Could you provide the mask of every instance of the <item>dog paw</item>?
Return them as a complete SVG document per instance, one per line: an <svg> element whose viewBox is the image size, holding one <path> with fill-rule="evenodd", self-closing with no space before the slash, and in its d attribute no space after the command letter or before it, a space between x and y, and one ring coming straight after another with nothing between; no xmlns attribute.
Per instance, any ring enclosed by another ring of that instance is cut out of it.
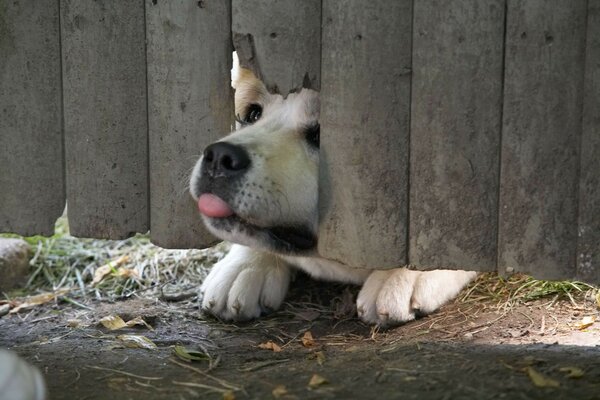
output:
<svg viewBox="0 0 600 400"><path fill-rule="evenodd" d="M447 270L415 271L403 268L372 272L364 284L358 296L357 307L359 317L365 322L382 326L388 326L413 320L417 316L431 313L456 296L476 276L476 272Z"/></svg>
<svg viewBox="0 0 600 400"><path fill-rule="evenodd" d="M207 312L225 320L246 320L258 317L264 312L275 310L280 307L285 297L290 282L290 268L280 259L273 255L256 251L243 246L234 245L226 256L214 266L202 285L200 290L203 294L202 309Z"/></svg>

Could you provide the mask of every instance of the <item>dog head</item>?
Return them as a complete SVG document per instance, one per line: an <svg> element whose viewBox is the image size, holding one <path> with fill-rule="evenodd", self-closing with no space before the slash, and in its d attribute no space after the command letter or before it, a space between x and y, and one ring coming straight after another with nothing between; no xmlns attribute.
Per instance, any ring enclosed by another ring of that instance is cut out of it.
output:
<svg viewBox="0 0 600 400"><path fill-rule="evenodd" d="M263 84L249 70L239 69L233 80L235 92L235 110L238 129L224 138L208 146L194 167L190 185L191 194L197 201L199 210L208 229L219 238L263 250L290 255L314 255L317 242L318 163L319 157L319 97L316 91L305 89L285 97L269 93Z"/></svg>

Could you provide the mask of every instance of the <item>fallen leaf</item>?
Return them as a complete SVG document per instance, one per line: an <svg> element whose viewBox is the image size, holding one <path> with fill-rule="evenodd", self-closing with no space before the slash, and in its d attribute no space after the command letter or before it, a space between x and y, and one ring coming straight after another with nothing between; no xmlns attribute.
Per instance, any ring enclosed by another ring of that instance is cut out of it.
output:
<svg viewBox="0 0 600 400"><path fill-rule="evenodd" d="M94 286L103 280L110 272L115 271L117 267L118 267L129 260L129 255L123 255L114 260L113 260L102 266L96 269L94 273L94 277L91 283L92 286Z"/></svg>
<svg viewBox="0 0 600 400"><path fill-rule="evenodd" d="M124 328L128 328L132 327L136 325L145 325L148 329L152 330L154 329L139 316L133 319L126 322L119 316L110 315L103 318L99 321L104 327L110 330L116 330Z"/></svg>
<svg viewBox="0 0 600 400"><path fill-rule="evenodd" d="M569 367L563 367L559 369L559 371L564 372L566 372L566 376L567 378L576 379L580 378L584 376L584 372L580 368L571 366L567 366Z"/></svg>
<svg viewBox="0 0 600 400"><path fill-rule="evenodd" d="M593 316L585 316L583 319L576 324L576 328L580 330L583 330L589 327L595 323L595 317Z"/></svg>
<svg viewBox="0 0 600 400"><path fill-rule="evenodd" d="M310 331L306 331L301 339L301 341L304 347L312 347L315 345L315 341Z"/></svg>
<svg viewBox="0 0 600 400"><path fill-rule="evenodd" d="M72 328L79 328L81 325L82 327L82 321L75 319L69 319L67 322L67 327Z"/></svg>
<svg viewBox="0 0 600 400"><path fill-rule="evenodd" d="M209 356L205 353L193 350L190 350L180 345L176 345L174 348L174 352L177 357L183 360L188 362L197 361L204 361L209 360Z"/></svg>
<svg viewBox="0 0 600 400"><path fill-rule="evenodd" d="M15 307L11 309L9 313L12 314L16 313L24 309L27 309L39 305L47 303L54 300L58 297L67 293L71 290L69 289L62 289L51 293L45 293L33 296L27 297L22 300L17 300L15 303Z"/></svg>
<svg viewBox="0 0 600 400"><path fill-rule="evenodd" d="M131 327L137 325L142 325L146 327L148 329L152 331L154 331L154 330L142 317L138 316L133 319L126 322L127 327Z"/></svg>
<svg viewBox="0 0 600 400"><path fill-rule="evenodd" d="M321 351L319 351L315 353L317 362L321 367L323 365L326 359L324 353Z"/></svg>
<svg viewBox="0 0 600 400"><path fill-rule="evenodd" d="M231 392L230 390L223 393L223 400L235 400L235 395L232 390Z"/></svg>
<svg viewBox="0 0 600 400"><path fill-rule="evenodd" d="M548 377L538 372L532 367L526 367L526 371L530 379L535 386L540 387L553 387L555 388L560 386L559 382Z"/></svg>
<svg viewBox="0 0 600 400"><path fill-rule="evenodd" d="M278 398L279 398L288 394L288 392L285 386L283 385L277 385L272 391L272 393L273 397Z"/></svg>
<svg viewBox="0 0 600 400"><path fill-rule="evenodd" d="M156 344L149 339L144 336L140 335L120 335L116 337L127 347L132 348L140 348L152 350L158 349L157 348Z"/></svg>
<svg viewBox="0 0 600 400"><path fill-rule="evenodd" d="M119 267L115 273L112 275L121 278L134 278L139 279L139 273L135 270L122 267Z"/></svg>
<svg viewBox="0 0 600 400"><path fill-rule="evenodd" d="M316 388L324 384L325 384L329 383L327 379L317 374L313 374L308 384L309 388Z"/></svg>
<svg viewBox="0 0 600 400"><path fill-rule="evenodd" d="M282 350L280 346L271 341L267 341L269 342L262 343L258 345L259 348L264 349L271 350L274 352L281 352Z"/></svg>
<svg viewBox="0 0 600 400"><path fill-rule="evenodd" d="M112 315L108 315L110 316L103 317L99 322L106 328L110 330L116 330L121 329L125 327L127 327L127 325L123 320L121 317Z"/></svg>

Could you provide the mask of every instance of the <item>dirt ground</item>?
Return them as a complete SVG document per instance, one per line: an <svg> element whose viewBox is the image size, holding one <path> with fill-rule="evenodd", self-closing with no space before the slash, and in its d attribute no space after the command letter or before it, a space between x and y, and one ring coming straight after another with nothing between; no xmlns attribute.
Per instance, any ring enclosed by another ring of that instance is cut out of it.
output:
<svg viewBox="0 0 600 400"><path fill-rule="evenodd" d="M195 296L178 301L138 298L110 303L90 299L79 304L54 302L0 318L0 347L11 348L42 370L52 399L283 399L600 399L600 321L585 328L579 325L584 317L600 318L599 308L592 302L574 304L568 300L543 299L503 309L488 301L458 301L445 307L437 313L399 327L383 331L364 325L355 317L354 302L358 287L316 283L303 276L295 281L288 301L282 310L258 320L243 324L229 324L201 315ZM99 323L100 318L116 314L126 321L141 316L153 329L141 325L110 332ZM143 335L157 345L157 349L130 348L118 337L125 334ZM176 344L185 347L183 358L191 350L201 353L201 360L190 362L175 355Z"/></svg>

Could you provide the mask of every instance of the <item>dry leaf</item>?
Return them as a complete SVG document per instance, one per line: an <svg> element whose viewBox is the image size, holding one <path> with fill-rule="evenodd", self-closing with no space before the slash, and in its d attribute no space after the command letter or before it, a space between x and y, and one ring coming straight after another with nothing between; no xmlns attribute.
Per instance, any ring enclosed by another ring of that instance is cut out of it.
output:
<svg viewBox="0 0 600 400"><path fill-rule="evenodd" d="M584 376L584 372L580 368L571 366L567 366L569 367L563 367L559 369L559 371L564 372L566 372L566 376L567 378L576 379L580 378Z"/></svg>
<svg viewBox="0 0 600 400"><path fill-rule="evenodd" d="M137 325L142 325L146 327L148 329L152 331L154 331L154 329L141 317L139 316L135 318L126 322L127 327L131 327Z"/></svg>
<svg viewBox="0 0 600 400"><path fill-rule="evenodd" d="M315 388L328 383L327 379L317 374L313 374L308 384L309 388Z"/></svg>
<svg viewBox="0 0 600 400"><path fill-rule="evenodd" d="M152 330L154 329L139 316L133 319L126 322L119 316L110 315L103 318L99 321L104 327L110 330L116 330L124 328L130 328L136 325L145 325L148 329Z"/></svg>
<svg viewBox="0 0 600 400"><path fill-rule="evenodd" d="M285 386L283 385L277 385L272 391L272 393L273 397L278 398L279 398L288 394L288 392Z"/></svg>
<svg viewBox="0 0 600 400"><path fill-rule="evenodd" d="M281 352L282 350L280 346L271 341L267 341L269 342L262 343L258 345L259 348L264 349L271 350L274 352Z"/></svg>
<svg viewBox="0 0 600 400"><path fill-rule="evenodd" d="M121 329L125 327L127 327L127 325L123 320L121 317L112 315L110 315L103 318L99 321L104 327L110 330L116 330Z"/></svg>
<svg viewBox="0 0 600 400"><path fill-rule="evenodd" d="M540 387L553 387L555 388L560 386L559 382L548 377L538 372L532 367L526 367L526 371L530 379L535 386Z"/></svg>
<svg viewBox="0 0 600 400"><path fill-rule="evenodd" d="M223 400L235 400L235 393L234 395L233 391L230 390L223 393Z"/></svg>
<svg viewBox="0 0 600 400"><path fill-rule="evenodd" d="M142 348L152 350L158 349L157 348L156 344L149 339L144 336L138 335L120 335L116 337L127 347L132 348Z"/></svg>
<svg viewBox="0 0 600 400"><path fill-rule="evenodd" d="M321 351L319 351L315 353L316 359L318 364L321 366L323 365L326 359L324 353Z"/></svg>
<svg viewBox="0 0 600 400"><path fill-rule="evenodd" d="M583 319L576 324L576 328L580 330L583 330L589 327L595 323L595 317L593 316L585 316Z"/></svg>
<svg viewBox="0 0 600 400"><path fill-rule="evenodd" d="M67 322L67 327L72 328L78 328L82 326L82 321L75 319L69 319Z"/></svg>
<svg viewBox="0 0 600 400"><path fill-rule="evenodd" d="M117 270L113 275L118 277L121 278L132 278L139 279L139 275L137 271L133 269L123 268L125 267L121 267L117 269Z"/></svg>
<svg viewBox="0 0 600 400"><path fill-rule="evenodd" d="M19 300L15 301L15 307L10 310L10 314L16 313L24 309L27 309L39 305L47 303L54 300L59 296L69 293L70 289L62 289L51 293L45 293L33 296L27 297L21 301Z"/></svg>
<svg viewBox="0 0 600 400"><path fill-rule="evenodd" d="M177 357L183 360L188 362L197 361L204 361L209 360L209 356L207 354L193 350L190 350L180 345L176 345L174 348L174 352Z"/></svg>
<svg viewBox="0 0 600 400"><path fill-rule="evenodd" d="M304 347L312 347L315 345L315 341L310 331L306 331L301 339L301 341Z"/></svg>
<svg viewBox="0 0 600 400"><path fill-rule="evenodd" d="M114 260L113 260L102 266L96 269L93 280L92 279L91 285L93 286L97 284L104 279L104 277L121 265L129 260L129 255L123 255Z"/></svg>

